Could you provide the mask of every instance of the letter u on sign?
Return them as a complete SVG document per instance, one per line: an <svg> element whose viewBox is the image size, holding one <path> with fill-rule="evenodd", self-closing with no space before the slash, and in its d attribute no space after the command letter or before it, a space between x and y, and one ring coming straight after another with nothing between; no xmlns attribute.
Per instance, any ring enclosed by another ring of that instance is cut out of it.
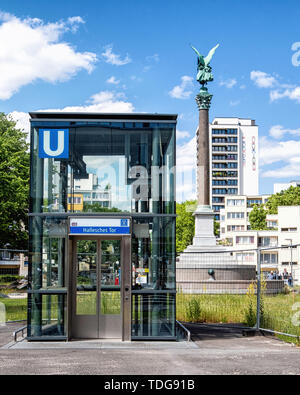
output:
<svg viewBox="0 0 300 395"><path fill-rule="evenodd" d="M69 129L39 129L39 158L69 158Z"/></svg>

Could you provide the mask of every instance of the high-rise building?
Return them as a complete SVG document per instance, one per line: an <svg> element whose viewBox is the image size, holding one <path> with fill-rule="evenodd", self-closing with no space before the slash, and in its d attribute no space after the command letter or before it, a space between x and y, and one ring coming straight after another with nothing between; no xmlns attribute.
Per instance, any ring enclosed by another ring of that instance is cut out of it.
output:
<svg viewBox="0 0 300 395"><path fill-rule="evenodd" d="M224 208L225 200L225 196L230 195L258 195L258 175L259 171L258 156L258 127L255 123L255 120L239 118L215 118L210 125L210 161L211 165L210 169L211 175L211 204L214 211L216 220L220 220L220 210Z"/></svg>

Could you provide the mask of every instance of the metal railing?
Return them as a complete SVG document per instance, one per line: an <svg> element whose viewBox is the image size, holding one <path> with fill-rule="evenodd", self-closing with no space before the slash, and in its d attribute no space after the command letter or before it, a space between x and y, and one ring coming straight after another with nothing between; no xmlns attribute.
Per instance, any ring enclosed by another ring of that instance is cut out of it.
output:
<svg viewBox="0 0 300 395"><path fill-rule="evenodd" d="M18 340L18 334L21 333L22 335L22 339L26 338L24 336L24 332L26 331L27 333L27 326L24 326L13 332L13 338L16 343Z"/></svg>

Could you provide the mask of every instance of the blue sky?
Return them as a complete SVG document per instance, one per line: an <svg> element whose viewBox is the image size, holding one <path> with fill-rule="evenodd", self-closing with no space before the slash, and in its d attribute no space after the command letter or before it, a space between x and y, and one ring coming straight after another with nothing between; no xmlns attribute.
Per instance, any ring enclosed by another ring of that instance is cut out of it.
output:
<svg viewBox="0 0 300 395"><path fill-rule="evenodd" d="M194 98L200 88L196 81L196 57L189 45L193 45L205 55L216 43L220 43L212 62L215 80L210 85L210 90L214 95L209 118L217 116L253 118L259 126L260 142L260 193L272 193L274 182L283 182L300 178L300 66L297 61L297 53L300 49L295 43L300 42L300 5L298 0L266 0L262 1L218 0L209 1L189 0L120 0L100 1L90 0L38 1L2 0L0 7L0 111L13 114L25 128L27 121L27 112L34 110L71 108L77 110L179 113L178 130L178 160L192 169L195 151L194 136L197 125L198 112ZM194 191L191 185L188 194Z"/></svg>

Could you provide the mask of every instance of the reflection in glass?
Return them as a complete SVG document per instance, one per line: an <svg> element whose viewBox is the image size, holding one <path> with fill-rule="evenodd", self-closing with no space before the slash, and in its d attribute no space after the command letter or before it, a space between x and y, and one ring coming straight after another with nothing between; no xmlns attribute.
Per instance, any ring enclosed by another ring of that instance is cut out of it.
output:
<svg viewBox="0 0 300 395"><path fill-rule="evenodd" d="M90 240L79 240L77 243L77 282L76 305L76 315L97 315L97 242Z"/></svg>
<svg viewBox="0 0 300 395"><path fill-rule="evenodd" d="M101 242L101 294L100 298L101 302L101 314L121 314L121 295L120 291L122 275L121 270L121 240L105 240Z"/></svg>

